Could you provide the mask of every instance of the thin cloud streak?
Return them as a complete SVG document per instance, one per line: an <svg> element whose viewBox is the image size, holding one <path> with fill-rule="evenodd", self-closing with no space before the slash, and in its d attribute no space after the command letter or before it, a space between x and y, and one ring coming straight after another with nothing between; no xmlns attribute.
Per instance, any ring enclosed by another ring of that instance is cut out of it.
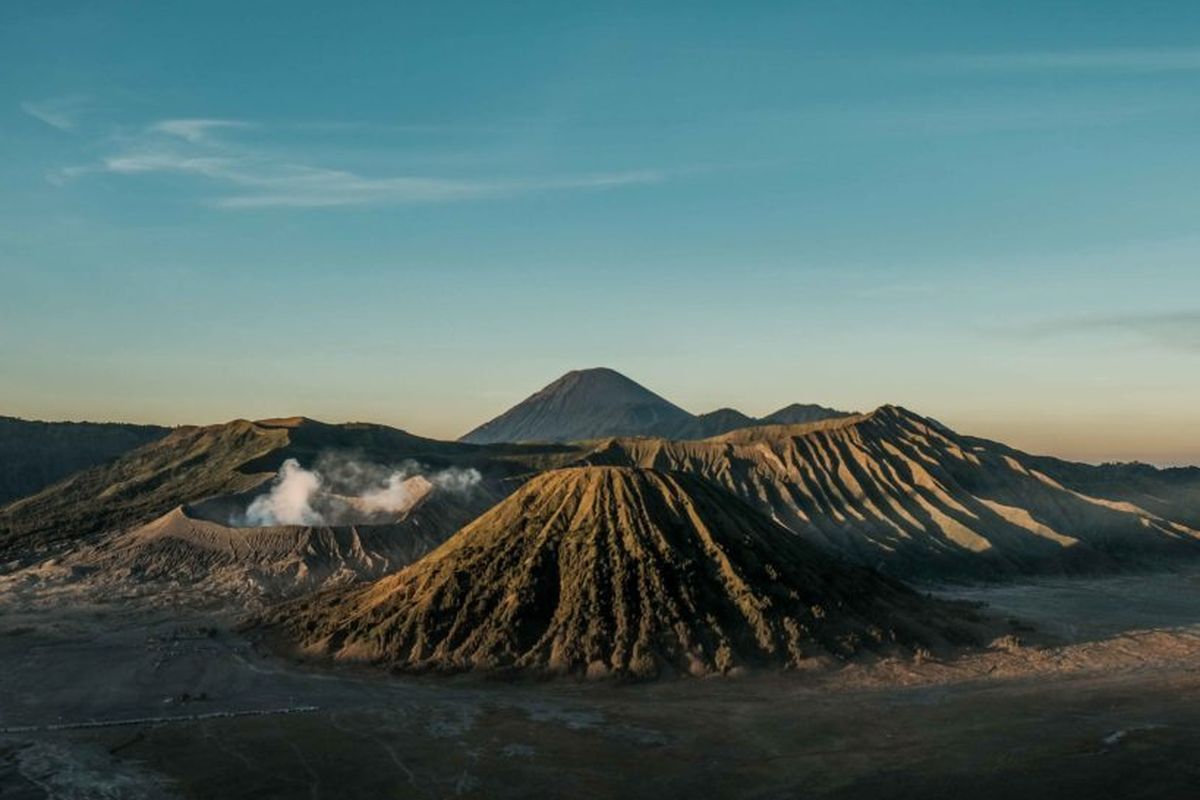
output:
<svg viewBox="0 0 1200 800"><path fill-rule="evenodd" d="M1067 335L1110 332L1135 336L1168 349L1200 354L1200 311L1176 311L1171 312L1118 315L1100 315L1051 321L1032 326L1025 331L1031 338L1042 338Z"/></svg>
<svg viewBox="0 0 1200 800"><path fill-rule="evenodd" d="M213 139L209 137L209 132L233 128L247 128L254 127L252 123L240 120L193 118L163 120L150 126L151 131L174 136L195 144L212 143Z"/></svg>
<svg viewBox="0 0 1200 800"><path fill-rule="evenodd" d="M88 102L85 98L78 96L61 97L39 101L25 101L20 104L21 110L28 115L55 129L66 132L73 132L78 126L80 117L85 113Z"/></svg>
<svg viewBox="0 0 1200 800"><path fill-rule="evenodd" d="M660 173L645 171L536 180L469 181L448 179L411 177L372 179L347 172L328 170L308 170L294 174L255 179L254 183L270 191L230 196L216 201L216 207L234 209L281 207L327 207L392 203L438 203L549 191L599 189L654 183L663 179Z"/></svg>
<svg viewBox="0 0 1200 800"><path fill-rule="evenodd" d="M1144 73L1200 71L1200 48L1106 48L1086 50L1009 52L988 54L958 54L935 56L920 61L922 65L938 67L1000 72L1077 71Z"/></svg>
<svg viewBox="0 0 1200 800"><path fill-rule="evenodd" d="M224 186L227 194L207 201L210 206L226 209L315 208L367 205L440 203L511 196L545 191L600 190L661 182L667 175L657 169L540 177L467 178L412 175L378 177L287 160L267 149L255 149L220 138L221 132L262 127L244 120L188 118L160 120L134 133L113 138L113 144L121 146L120 152L102 158L98 163L61 169L49 176L56 184L94 173L133 175L155 173L174 174L207 180Z"/></svg>
<svg viewBox="0 0 1200 800"><path fill-rule="evenodd" d="M919 108L880 108L843 111L839 116L841 121L857 130L866 130L894 135L932 135L955 136L1004 132L1022 133L1077 128L1095 128L1114 127L1149 119L1165 114L1177 114L1182 111L1177 105L1151 102L1078 104L1052 103L1039 98L1025 103L986 104Z"/></svg>

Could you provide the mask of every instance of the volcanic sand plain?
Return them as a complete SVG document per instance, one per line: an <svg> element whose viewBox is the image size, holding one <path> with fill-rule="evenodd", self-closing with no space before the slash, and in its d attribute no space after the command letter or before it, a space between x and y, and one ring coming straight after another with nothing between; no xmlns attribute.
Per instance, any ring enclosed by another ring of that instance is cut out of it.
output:
<svg viewBox="0 0 1200 800"><path fill-rule="evenodd" d="M442 797L872 797L1189 797L1200 786L1200 572L1175 573L947 588L936 592L978 602L1012 628L991 647L950 661L885 660L814 675L775 673L629 684L569 680L514 682L465 677L400 677L369 669L297 662L268 652L238 626L246 611L225 600L162 588L122 594L91 592L86 582L52 581L21 573L0 578L0 796L7 798L307 797L312 798Z"/></svg>

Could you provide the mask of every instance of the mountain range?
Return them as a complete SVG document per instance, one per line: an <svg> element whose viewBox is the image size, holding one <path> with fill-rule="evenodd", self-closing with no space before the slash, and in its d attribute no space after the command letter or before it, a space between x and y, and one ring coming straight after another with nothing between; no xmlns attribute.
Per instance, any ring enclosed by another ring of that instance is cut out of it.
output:
<svg viewBox="0 0 1200 800"><path fill-rule="evenodd" d="M1200 468L1159 470L1145 465L1087 465L1031 455L985 439L961 435L933 420L897 406L884 406L872 412L805 425L746 428L701 441L682 442L659 438L615 438L595 443L580 463L645 467L692 474L723 487L809 541L891 574L923 579L992 578L1024 573L1111 570L1164 561L1181 554L1200 554Z"/></svg>
<svg viewBox="0 0 1200 800"><path fill-rule="evenodd" d="M848 413L816 405L792 404L762 418L753 418L734 409L725 408L699 415L692 414L612 369L594 368L568 372L512 408L461 437L459 441L477 444L491 444L505 442L572 442L611 436L654 436L685 440L706 438L737 429L759 425L803 423L844 416Z"/></svg>
<svg viewBox="0 0 1200 800"><path fill-rule="evenodd" d="M301 417L178 428L157 439L0 508L0 563L25 564L85 546L97 546L170 514L174 521L154 529L156 536L128 539L137 546L166 537L184 542L171 558L190 558L201 542L251 535L243 529L211 536L186 533L208 526L186 518L187 509L266 491L289 460L309 468L331 451L383 466L414 462L428 469L465 468L478 472L482 497L497 503L543 472L566 467L620 467L691 476L714 486L820 550L899 578L935 581L1154 568L1200 553L1200 468L1159 469L1141 464L1088 465L1028 454L996 442L961 434L927 417L897 406L806 421L807 407L784 409L771 421L699 439L646 434L657 426L686 431L699 420L611 370L587 370L568 374L485 427L515 431L510 438L553 439L549 433L579 441L480 444L429 439L386 426L361 423L332 425ZM402 558L387 556L391 566L415 558L485 510L485 506L444 507L461 501L445 497L433 530L422 530L422 547L404 549ZM599 431L623 429L632 419L640 422L637 434L603 435ZM128 550L120 550L125 563L143 563ZM720 426L746 421L733 411ZM305 570L321 570L321 564L305 561Z"/></svg>
<svg viewBox="0 0 1200 800"><path fill-rule="evenodd" d="M611 369L569 373L460 441L439 441L375 423L329 424L297 416L163 430L94 431L63 464L91 464L0 508L0 569L22 585L75 584L99 601L136 596L225 602L260 611L259 620L307 655L378 663L403 671L482 671L643 679L666 675L728 674L755 668L800 670L862 657L923 654L987 641L997 624L960 605L936 600L905 585L1171 568L1200 556L1200 469L1123 464L1087 465L1025 453L997 442L962 434L911 410L888 404L863 414L796 405L757 420L729 409L694 416ZM53 458L55 444L23 459Z"/></svg>

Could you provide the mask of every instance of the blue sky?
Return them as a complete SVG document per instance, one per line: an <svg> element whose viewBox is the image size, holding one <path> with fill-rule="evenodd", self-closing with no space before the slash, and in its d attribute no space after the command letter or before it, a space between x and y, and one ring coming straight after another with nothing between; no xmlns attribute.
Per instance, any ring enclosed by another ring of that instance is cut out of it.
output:
<svg viewBox="0 0 1200 800"><path fill-rule="evenodd" d="M435 436L457 436L572 367L612 365L695 412L729 404L756 415L797 400L861 409L897 401L963 430L1074 458L1200 462L1200 5L1188 2L828 3L90 3L10 2L0 14L0 414L188 423L299 413L335 421L367 418Z"/></svg>

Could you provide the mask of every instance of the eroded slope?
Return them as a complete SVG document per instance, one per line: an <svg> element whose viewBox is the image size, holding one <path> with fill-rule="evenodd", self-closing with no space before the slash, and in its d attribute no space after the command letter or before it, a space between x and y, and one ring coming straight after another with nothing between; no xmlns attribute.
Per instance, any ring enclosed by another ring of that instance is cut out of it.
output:
<svg viewBox="0 0 1200 800"><path fill-rule="evenodd" d="M311 652L420 670L499 670L649 677L668 672L720 673L751 666L805 668L867 652L932 647L945 640L969 638L965 628L948 606L919 596L895 582L826 554L704 480L641 469L595 467L557 470L540 475L417 563L364 589L326 595L279 609L269 619Z"/></svg>
<svg viewBox="0 0 1200 800"><path fill-rule="evenodd" d="M1107 569L1153 564L1180 555L1199 554L1197 522L1200 500L1200 471L1163 471L1131 468L1136 480L1122 481L1122 468L1093 467L1034 457L992 442L959 435L944 426L901 408L887 405L872 413L806 425L753 427L703 441L677 442L660 439L617 439L599 443L583 463L637 466L691 473L722 486L808 540L895 575L920 578L993 577L1022 573Z"/></svg>

